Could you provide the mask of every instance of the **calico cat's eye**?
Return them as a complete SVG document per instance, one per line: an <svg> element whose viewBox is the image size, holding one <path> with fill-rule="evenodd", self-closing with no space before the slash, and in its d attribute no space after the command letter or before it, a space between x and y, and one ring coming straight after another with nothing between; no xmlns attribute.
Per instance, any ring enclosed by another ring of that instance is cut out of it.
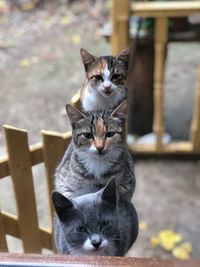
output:
<svg viewBox="0 0 200 267"><path fill-rule="evenodd" d="M100 81L104 80L103 79L101 75L95 75L94 74L93 79Z"/></svg>
<svg viewBox="0 0 200 267"><path fill-rule="evenodd" d="M76 230L79 232L83 232L82 233L87 231L85 227L83 226L78 226L77 228L76 226Z"/></svg>
<svg viewBox="0 0 200 267"><path fill-rule="evenodd" d="M113 80L114 80L125 78L120 74L113 74L112 79Z"/></svg>
<svg viewBox="0 0 200 267"><path fill-rule="evenodd" d="M106 133L106 137L108 137L109 138L114 136L115 134L115 132L111 131Z"/></svg>
<svg viewBox="0 0 200 267"><path fill-rule="evenodd" d="M93 139L93 134L89 132L85 132L84 134L83 132L83 136L88 139Z"/></svg>

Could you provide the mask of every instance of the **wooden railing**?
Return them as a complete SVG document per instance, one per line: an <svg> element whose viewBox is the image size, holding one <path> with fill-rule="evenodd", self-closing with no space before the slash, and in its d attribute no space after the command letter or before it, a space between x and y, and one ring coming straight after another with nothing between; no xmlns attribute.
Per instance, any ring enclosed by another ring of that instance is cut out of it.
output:
<svg viewBox="0 0 200 267"><path fill-rule="evenodd" d="M33 182L32 166L34 166L40 163L44 163L46 171L46 179L48 191L49 206L51 217L52 219L52 210L50 201L53 188L53 176L57 165L71 139L71 133L60 134L54 132L42 131L42 136L43 142L29 147L28 140L28 135L26 131L8 126L4 126L8 156L0 157L0 179L8 179L8 176L11 176L14 192L14 198L16 202L17 211L17 215L5 212L1 205L0 220L0 251L8 251L8 246L6 238L6 234L13 236L22 240L24 252L40 253L43 247L53 251L52 225L49 229L40 228L38 225L38 217L36 207L35 193Z"/></svg>
<svg viewBox="0 0 200 267"><path fill-rule="evenodd" d="M200 13L200 1L180 1L168 2L164 1L158 2L132 2L129 0L112 0L112 32L111 37L112 53L116 54L123 49L130 45L129 34L129 21L130 15L133 15L141 17L150 17L155 19L155 32L154 36L155 50L154 86L154 111L153 130L156 135L156 141L154 145L145 145L133 144L129 146L131 150L136 153L161 153L172 154L176 153L185 154L200 154L200 67L197 76L197 81L195 99L195 103L192 121L190 140L186 142L176 142L165 145L162 141L162 137L165 130L163 118L163 87L164 73L165 51L168 39L168 18L173 17L188 16L196 13Z"/></svg>

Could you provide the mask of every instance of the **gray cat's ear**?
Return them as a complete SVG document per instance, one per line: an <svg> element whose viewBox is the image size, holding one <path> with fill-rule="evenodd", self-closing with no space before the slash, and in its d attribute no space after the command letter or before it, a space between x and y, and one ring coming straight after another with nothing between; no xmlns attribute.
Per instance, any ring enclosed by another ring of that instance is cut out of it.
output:
<svg viewBox="0 0 200 267"><path fill-rule="evenodd" d="M116 59L117 59L123 62L128 68L128 65L130 57L130 50L131 49L127 48L125 49L119 53L116 57Z"/></svg>
<svg viewBox="0 0 200 267"><path fill-rule="evenodd" d="M81 54L83 64L84 64L85 70L87 73L88 67L89 65L96 61L97 58L84 49L82 47L80 50L80 56Z"/></svg>
<svg viewBox="0 0 200 267"><path fill-rule="evenodd" d="M73 127L76 122L81 119L85 118L86 116L77 109L71 105L69 104L67 104L66 107L66 111L67 113L72 126Z"/></svg>
<svg viewBox="0 0 200 267"><path fill-rule="evenodd" d="M71 201L64 196L58 192L53 192L52 195L52 199L53 205L58 216L61 221L63 221L64 217L65 214L66 216L66 212L73 207L73 205Z"/></svg>
<svg viewBox="0 0 200 267"><path fill-rule="evenodd" d="M122 102L112 111L111 116L114 117L126 118L128 111L128 99L126 99Z"/></svg>
<svg viewBox="0 0 200 267"><path fill-rule="evenodd" d="M117 200L116 183L116 179L114 178L110 180L104 188L102 193L101 195L101 199L107 201L115 206L116 206Z"/></svg>

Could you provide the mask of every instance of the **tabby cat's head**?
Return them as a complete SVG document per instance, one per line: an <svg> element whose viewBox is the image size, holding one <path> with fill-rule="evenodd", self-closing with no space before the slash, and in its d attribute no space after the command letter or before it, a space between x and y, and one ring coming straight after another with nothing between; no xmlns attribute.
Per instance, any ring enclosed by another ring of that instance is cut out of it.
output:
<svg viewBox="0 0 200 267"><path fill-rule="evenodd" d="M129 54L129 49L124 50L116 56L105 56L97 57L91 54L82 48L80 52L81 53L82 61L84 65L88 82L90 89L95 90L102 94L103 96L107 96L111 95L120 90L124 93L123 90L126 90L125 86L126 84L126 79L128 70Z"/></svg>
<svg viewBox="0 0 200 267"><path fill-rule="evenodd" d="M113 154L115 154L111 152L116 152L115 155L118 155L121 147L124 142L125 136L125 120L127 113L127 100L124 100L117 108L112 111L105 110L88 112L84 114L72 106L68 104L66 107L67 113L71 123L73 131L73 140L75 145L79 150L79 152L85 152L93 157L99 158Z"/></svg>
<svg viewBox="0 0 200 267"><path fill-rule="evenodd" d="M74 198L70 200L59 193L55 191L52 195L53 204L58 217L61 223L63 240L67 243L68 251L66 251L72 255L108 255L112 256L117 254L117 244L119 241L119 225L117 209L116 183L114 178L105 186L106 187L95 193L91 193Z"/></svg>

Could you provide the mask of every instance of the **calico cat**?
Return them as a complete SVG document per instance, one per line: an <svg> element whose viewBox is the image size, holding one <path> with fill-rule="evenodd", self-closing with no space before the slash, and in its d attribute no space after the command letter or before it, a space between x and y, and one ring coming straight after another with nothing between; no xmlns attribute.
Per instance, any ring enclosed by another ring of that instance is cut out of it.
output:
<svg viewBox="0 0 200 267"><path fill-rule="evenodd" d="M85 69L86 76L81 93L81 100L82 106L85 111L88 111L100 109L113 109L125 99L127 98L128 92L126 85L126 79L128 70L129 54L129 49L124 50L115 57L113 56L105 56L97 57L92 55L82 48L80 52Z"/></svg>
<svg viewBox="0 0 200 267"><path fill-rule="evenodd" d="M58 253L64 254L77 255L100 256L124 256L125 254L136 240L138 233L138 219L136 211L132 204L122 199L117 199L116 188L116 184L115 179L112 179L104 188L96 192L96 190L91 193L80 195L77 197L69 199L57 192L53 192L52 199L56 214L54 218L54 234L55 242Z"/></svg>
<svg viewBox="0 0 200 267"><path fill-rule="evenodd" d="M111 178L116 177L118 185L119 194L127 200L131 200L135 185L134 167L132 157L127 148L125 141L125 120L127 112L127 101L125 100L113 111L106 110L89 112L85 114L82 113L71 105L66 106L67 113L72 126L72 140L65 153L62 160L57 169L55 175L55 190L70 198L78 190L82 188L86 188L91 185L97 185L102 188Z"/></svg>

